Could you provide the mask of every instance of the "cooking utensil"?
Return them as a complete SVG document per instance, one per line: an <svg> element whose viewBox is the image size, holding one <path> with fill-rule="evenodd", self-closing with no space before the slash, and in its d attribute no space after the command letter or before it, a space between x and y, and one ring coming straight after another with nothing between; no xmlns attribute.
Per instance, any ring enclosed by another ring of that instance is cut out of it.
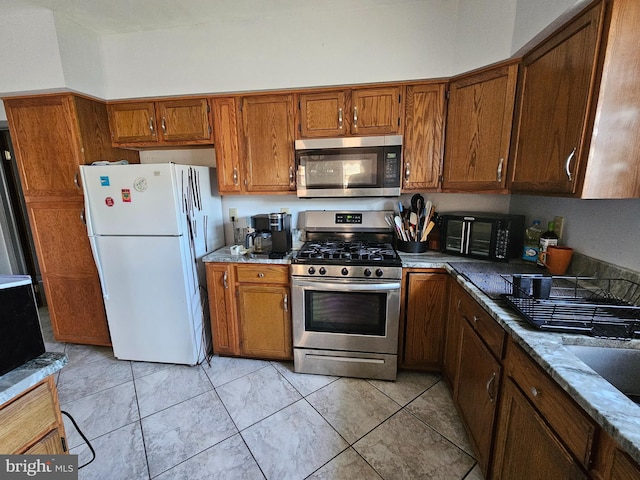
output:
<svg viewBox="0 0 640 480"><path fill-rule="evenodd" d="M397 228L397 230L401 238L405 241L407 241L407 238L405 234L403 225L402 221L399 216L395 216L394 219L395 224Z"/></svg>

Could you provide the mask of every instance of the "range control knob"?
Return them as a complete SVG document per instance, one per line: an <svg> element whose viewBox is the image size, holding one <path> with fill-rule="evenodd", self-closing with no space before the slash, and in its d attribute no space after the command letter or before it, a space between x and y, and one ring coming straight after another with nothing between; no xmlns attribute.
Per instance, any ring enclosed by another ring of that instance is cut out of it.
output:
<svg viewBox="0 0 640 480"><path fill-rule="evenodd" d="M367 277L371 276L372 273L370 269L368 268L366 268L363 273Z"/></svg>
<svg viewBox="0 0 640 480"><path fill-rule="evenodd" d="M347 276L349 273L348 269L345 267L346 268L342 268L341 273L343 276Z"/></svg>
<svg viewBox="0 0 640 480"><path fill-rule="evenodd" d="M322 266L319 270L319 273L322 275L326 274L326 269L323 267Z"/></svg>
<svg viewBox="0 0 640 480"><path fill-rule="evenodd" d="M378 277L382 277L383 275L383 270L379 268L377 270L376 268L375 275Z"/></svg>
<svg viewBox="0 0 640 480"><path fill-rule="evenodd" d="M316 271L314 267L312 266L313 267L309 267L308 272L311 275L315 274Z"/></svg>

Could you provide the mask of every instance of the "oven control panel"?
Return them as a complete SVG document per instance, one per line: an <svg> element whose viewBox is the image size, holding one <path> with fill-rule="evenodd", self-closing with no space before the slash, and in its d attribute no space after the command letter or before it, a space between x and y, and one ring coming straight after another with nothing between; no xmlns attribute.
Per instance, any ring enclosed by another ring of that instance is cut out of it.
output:
<svg viewBox="0 0 640 480"><path fill-rule="evenodd" d="M362 224L362 213L346 213L337 212L335 215L335 224Z"/></svg>
<svg viewBox="0 0 640 480"><path fill-rule="evenodd" d="M345 278L363 278L397 280L401 278L402 274L402 268L389 266L335 265L320 265L298 264L291 264L292 275L297 277L336 278L342 277Z"/></svg>

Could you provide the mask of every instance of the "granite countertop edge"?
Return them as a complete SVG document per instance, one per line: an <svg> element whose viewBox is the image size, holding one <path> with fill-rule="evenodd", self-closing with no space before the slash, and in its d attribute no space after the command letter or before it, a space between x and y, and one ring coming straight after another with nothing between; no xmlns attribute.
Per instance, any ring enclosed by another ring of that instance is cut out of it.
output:
<svg viewBox="0 0 640 480"><path fill-rule="evenodd" d="M39 356L8 372L0 377L0 406L11 400L49 376L56 373L64 367L68 362L67 354L56 352L45 352Z"/></svg>
<svg viewBox="0 0 640 480"><path fill-rule="evenodd" d="M629 399L567 349L565 345L577 344L598 345L599 340L582 335L563 334L536 330L514 312L502 306L486 295L471 282L460 275L448 264L452 262L482 262L476 259L453 256L431 251L416 254L399 252L403 268L445 269L480 304L531 357L534 361L556 381L558 385L572 397L580 407L632 457L640 464L640 407ZM289 264L295 252L286 258L277 260L231 255L230 247L224 247L204 257L204 262L261 263L272 263ZM632 340L639 347L640 340Z"/></svg>

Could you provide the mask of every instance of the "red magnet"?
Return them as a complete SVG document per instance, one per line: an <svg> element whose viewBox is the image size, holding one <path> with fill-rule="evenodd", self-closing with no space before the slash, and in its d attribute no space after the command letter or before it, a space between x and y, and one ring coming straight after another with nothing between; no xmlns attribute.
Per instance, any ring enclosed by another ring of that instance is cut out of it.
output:
<svg viewBox="0 0 640 480"><path fill-rule="evenodd" d="M130 203L131 201L131 194L130 189L123 189L121 190L122 196L122 201Z"/></svg>
<svg viewBox="0 0 640 480"><path fill-rule="evenodd" d="M113 198L111 197L106 197L105 202L105 203L108 207L112 207L114 204L115 203Z"/></svg>

